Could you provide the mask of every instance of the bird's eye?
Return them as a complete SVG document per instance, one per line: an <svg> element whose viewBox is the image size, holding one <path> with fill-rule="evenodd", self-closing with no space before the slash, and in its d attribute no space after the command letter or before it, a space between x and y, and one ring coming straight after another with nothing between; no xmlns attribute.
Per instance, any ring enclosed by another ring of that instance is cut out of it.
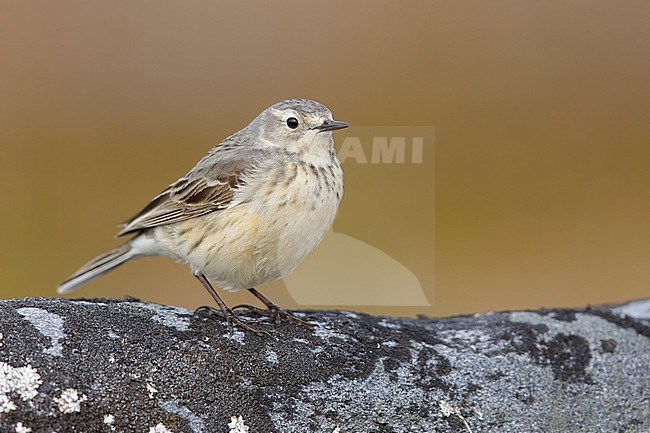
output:
<svg viewBox="0 0 650 433"><path fill-rule="evenodd" d="M286 123L288 127L292 129L296 129L298 127L299 123L298 119L295 118L295 117L291 117L287 119Z"/></svg>

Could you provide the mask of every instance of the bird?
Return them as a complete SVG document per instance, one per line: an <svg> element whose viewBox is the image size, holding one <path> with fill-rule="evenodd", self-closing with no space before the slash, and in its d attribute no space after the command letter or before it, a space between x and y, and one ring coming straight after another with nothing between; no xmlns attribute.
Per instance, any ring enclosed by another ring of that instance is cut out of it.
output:
<svg viewBox="0 0 650 433"><path fill-rule="evenodd" d="M212 283L229 292L247 290L267 306L264 310L247 305L242 306L278 320L283 319L308 327L312 326L285 311L255 289L255 287L283 277L289 273L318 245L333 223L344 191L343 171L334 147L333 131L349 127L347 123L334 120L331 111L321 103L307 99L287 99L265 109L245 127L213 147L188 173L172 183L153 199L137 214L123 223L117 236L132 236L126 242L88 262L57 287L60 294L68 293L131 260L152 256L164 256L189 265L191 272L211 295L219 308L201 307L226 318L229 324L251 329L219 296Z"/></svg>

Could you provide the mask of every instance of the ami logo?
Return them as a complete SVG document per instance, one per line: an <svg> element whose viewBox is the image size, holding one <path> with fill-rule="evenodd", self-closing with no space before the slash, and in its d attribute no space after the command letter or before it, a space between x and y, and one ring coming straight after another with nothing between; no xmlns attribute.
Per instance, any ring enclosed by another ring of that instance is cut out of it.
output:
<svg viewBox="0 0 650 433"><path fill-rule="evenodd" d="M424 158L425 146L432 149L434 138L434 127L356 127L351 130L349 135L343 139L338 152L338 156L342 163L348 162L355 162L359 164L423 164Z"/></svg>

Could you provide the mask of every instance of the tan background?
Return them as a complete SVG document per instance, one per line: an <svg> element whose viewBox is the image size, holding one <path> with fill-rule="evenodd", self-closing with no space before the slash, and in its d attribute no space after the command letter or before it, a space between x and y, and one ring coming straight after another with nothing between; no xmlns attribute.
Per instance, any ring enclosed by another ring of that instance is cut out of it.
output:
<svg viewBox="0 0 650 433"><path fill-rule="evenodd" d="M428 125L436 127L435 184L409 188L409 172L372 171L360 165L346 167L347 191L335 230L362 236L369 218L359 209L379 209L377 197L405 190L407 208L390 205L372 217L388 228L399 224L403 237L368 236L424 279L431 308L350 307L375 313L445 315L488 310L598 304L650 295L650 100L649 5L648 1L458 2L259 2L255 3L192 1L1 1L0 8L0 183L3 192L0 219L0 296L53 296L56 284L92 256L114 246L115 224L130 216L170 182L186 172L213 144L246 124L259 110L286 97L306 97L325 102L338 118L354 125ZM164 258L135 262L83 288L80 297L131 295L163 303L195 307L210 300L186 269ZM408 246L422 233L435 233L435 263L422 262L422 245ZM298 307L281 283L262 290L283 306ZM418 195L435 188L435 219L422 218L434 210L414 207ZM247 294L224 295L227 303L251 300ZM373 178L393 180L380 186Z"/></svg>

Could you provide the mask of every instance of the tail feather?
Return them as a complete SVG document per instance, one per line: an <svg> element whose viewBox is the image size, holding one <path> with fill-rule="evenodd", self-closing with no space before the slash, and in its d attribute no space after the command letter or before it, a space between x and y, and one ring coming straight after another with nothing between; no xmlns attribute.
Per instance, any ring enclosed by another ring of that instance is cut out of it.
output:
<svg viewBox="0 0 650 433"><path fill-rule="evenodd" d="M131 247L131 242L128 242L95 258L86 264L65 281L58 286L57 291L60 294L72 292L84 284L108 272L136 256Z"/></svg>

